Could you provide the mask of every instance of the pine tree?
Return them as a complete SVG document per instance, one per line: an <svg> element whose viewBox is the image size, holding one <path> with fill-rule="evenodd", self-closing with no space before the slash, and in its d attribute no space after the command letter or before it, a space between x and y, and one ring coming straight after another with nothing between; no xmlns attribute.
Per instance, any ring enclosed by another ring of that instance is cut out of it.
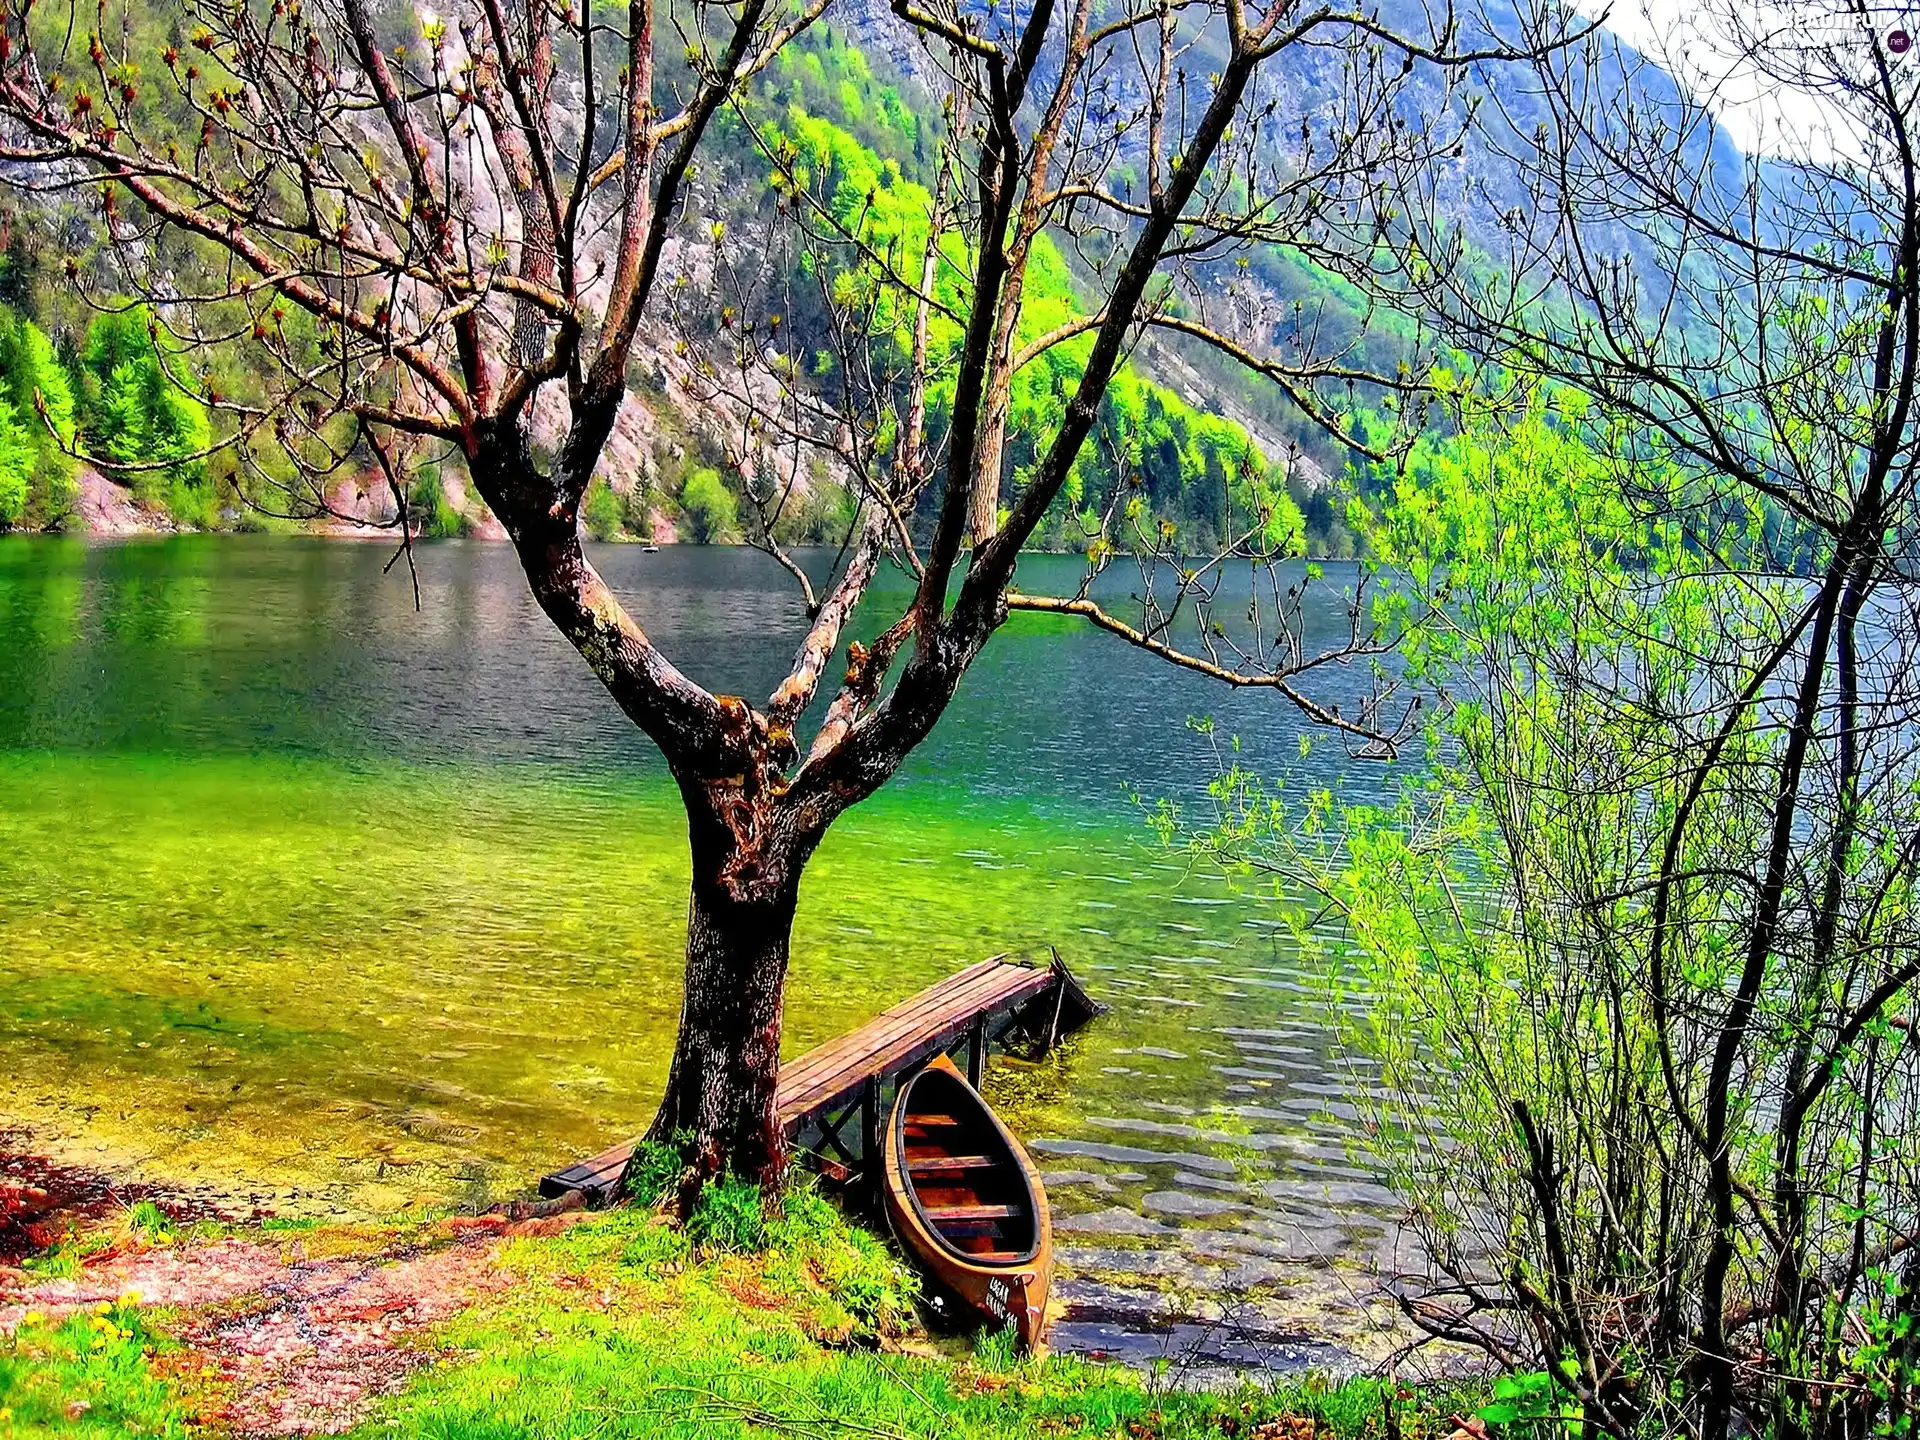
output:
<svg viewBox="0 0 1920 1440"><path fill-rule="evenodd" d="M206 524L210 507L204 462L195 458L209 444L210 430L204 406L182 386L165 361L170 352L144 306L103 313L90 325L81 355L81 427L88 451L112 462L132 464L171 460L179 462L162 470L135 472L132 487L144 500L162 505L187 523Z"/></svg>
<svg viewBox="0 0 1920 1440"><path fill-rule="evenodd" d="M145 462L156 457L154 428L148 405L149 386L144 366L137 360L126 360L115 366L105 378L89 427L89 443L107 458L124 464Z"/></svg>
<svg viewBox="0 0 1920 1440"><path fill-rule="evenodd" d="M0 400L7 404L27 460L27 491L20 513L8 516L8 523L53 524L70 512L74 501L73 466L65 448L74 438L73 395L67 373L58 360L53 343L41 329L16 311L0 306Z"/></svg>
<svg viewBox="0 0 1920 1440"><path fill-rule="evenodd" d="M13 527L26 516L31 477L37 457L30 435L17 420L13 405L0 400L0 526Z"/></svg>

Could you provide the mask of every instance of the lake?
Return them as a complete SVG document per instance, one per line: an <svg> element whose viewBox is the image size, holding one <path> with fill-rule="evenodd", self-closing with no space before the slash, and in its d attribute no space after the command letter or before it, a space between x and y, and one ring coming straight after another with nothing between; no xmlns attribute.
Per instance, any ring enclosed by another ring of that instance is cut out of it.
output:
<svg viewBox="0 0 1920 1440"><path fill-rule="evenodd" d="M684 820L661 761L536 610L507 547L453 541L418 548L420 602L388 547L260 536L111 542L0 537L0 1117L71 1154L185 1184L245 1184L279 1207L480 1203L644 1126L663 1081L677 1012L686 883ZM1214 750L1189 719L1206 715L1262 770L1372 795L1393 779L1325 736L1302 756L1303 720L1270 693L1229 693L1065 619L1016 615L976 664L945 720L890 787L836 825L807 874L794 941L786 1053L827 1040L952 970L994 953L1059 951L1110 1012L1037 1066L995 1060L987 1089L1046 1172L1060 1233L1058 1348L1134 1358L1193 1347L1201 1365L1337 1363L1382 1343L1367 1278L1400 1245L1394 1200L1350 1143L1355 1063L1341 1055L1329 1017L1336 978L1300 958L1278 900L1239 893L1159 846L1145 819L1157 799L1202 806ZM806 623L795 587L766 556L734 549L603 547L595 561L669 656L710 688L762 698L783 672ZM1036 555L1021 562L1026 589L1072 589L1080 562ZM896 615L906 582L884 575L858 622L871 628ZM1327 635L1341 626L1337 570L1317 592ZM1353 705L1365 676L1337 671L1320 695Z"/></svg>

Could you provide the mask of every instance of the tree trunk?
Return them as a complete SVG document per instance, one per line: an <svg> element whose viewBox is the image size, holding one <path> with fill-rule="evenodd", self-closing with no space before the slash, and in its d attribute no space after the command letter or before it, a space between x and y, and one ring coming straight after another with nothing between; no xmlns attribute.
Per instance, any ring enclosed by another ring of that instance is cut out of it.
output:
<svg viewBox="0 0 1920 1440"><path fill-rule="evenodd" d="M723 1172L776 1188L783 1177L786 1155L774 1105L790 938L804 854L782 854L788 847L767 841L747 855L726 840L724 826L703 826L695 822L682 1013L666 1091L646 1139L681 1145L697 1182Z"/></svg>
<svg viewBox="0 0 1920 1440"><path fill-rule="evenodd" d="M525 426L509 435L480 436L471 468L480 492L509 528L537 603L587 660L615 700L666 755L686 807L692 872L682 1010L665 1096L645 1139L677 1146L688 1163L689 1188L722 1172L777 1188L786 1159L774 1107L790 936L801 871L841 803L819 802L799 813L788 804L766 718L737 697L708 695L668 664L614 598L581 549L575 506L584 485L562 486L559 505L532 465Z"/></svg>

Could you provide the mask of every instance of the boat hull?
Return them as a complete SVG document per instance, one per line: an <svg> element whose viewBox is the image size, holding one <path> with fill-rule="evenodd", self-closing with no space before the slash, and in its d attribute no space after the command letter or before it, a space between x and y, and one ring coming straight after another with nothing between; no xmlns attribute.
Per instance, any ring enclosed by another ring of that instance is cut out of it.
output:
<svg viewBox="0 0 1920 1440"><path fill-rule="evenodd" d="M1013 1325L1019 1342L1031 1351L1044 1343L1052 1265L1050 1208L1038 1173L1022 1146L948 1059L942 1056L902 1086L885 1139L885 1203L890 1222L903 1248L939 1287L995 1326Z"/></svg>

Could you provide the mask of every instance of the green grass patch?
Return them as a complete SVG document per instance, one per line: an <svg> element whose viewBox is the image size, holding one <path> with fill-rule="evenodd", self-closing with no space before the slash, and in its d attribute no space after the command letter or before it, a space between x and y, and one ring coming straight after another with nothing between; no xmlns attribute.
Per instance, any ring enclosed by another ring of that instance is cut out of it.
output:
<svg viewBox="0 0 1920 1440"><path fill-rule="evenodd" d="M511 1241L500 1258L518 1277L505 1302L476 1308L436 1333L443 1362L424 1370L357 1433L357 1440L534 1440L794 1436L882 1440L1022 1440L1054 1435L1196 1440L1249 1435L1278 1416L1305 1417L1310 1433L1334 1440L1384 1440L1388 1405L1407 1440L1447 1433L1453 1411L1471 1403L1448 1394L1407 1395L1382 1382L1310 1383L1229 1393L1166 1392L1136 1371L1063 1359L1031 1360L1016 1353L1010 1335L985 1333L965 1359L902 1352L888 1343L909 1329L917 1281L873 1236L850 1225L818 1193L800 1186L770 1215L723 1183L708 1187L685 1228L639 1209L594 1216L558 1236Z"/></svg>
<svg viewBox="0 0 1920 1440"><path fill-rule="evenodd" d="M730 1178L708 1180L701 1190L687 1224L688 1237L696 1244L719 1250L746 1253L765 1249L767 1242L767 1218L763 1210L760 1189L754 1182Z"/></svg>
<svg viewBox="0 0 1920 1440"><path fill-rule="evenodd" d="M126 1227L133 1236L144 1242L152 1244L163 1244L175 1239L174 1221L152 1201L143 1199L135 1202L126 1215Z"/></svg>
<svg viewBox="0 0 1920 1440"><path fill-rule="evenodd" d="M40 1253L24 1257L20 1266L27 1274L46 1279L75 1279L81 1274L83 1264L88 1257L107 1249L114 1243L114 1235L104 1227L86 1231L72 1230Z"/></svg>
<svg viewBox="0 0 1920 1440"><path fill-rule="evenodd" d="M353 1440L644 1440L801 1436L824 1440L1018 1440L1061 1435L1156 1440L1438 1440L1487 1396L1398 1389L1387 1382L1311 1380L1279 1387L1192 1394L1123 1367L1019 1355L1009 1332L983 1332L968 1349L936 1354L913 1338L918 1281L891 1251L806 1184L793 1186L777 1207L763 1207L754 1191L723 1182L706 1187L685 1226L638 1206L586 1217L555 1233L521 1235L501 1242L495 1258L513 1282L428 1334L403 1340L429 1360L354 1433ZM166 1336L174 1315L123 1302L55 1322L33 1316L0 1342L0 1440L32 1436L195 1436L209 1369ZM396 1255L453 1242L430 1215L378 1223L263 1222L251 1233L297 1243L302 1253ZM157 1236L153 1217L131 1213L101 1230Z"/></svg>
<svg viewBox="0 0 1920 1440"><path fill-rule="evenodd" d="M318 1217L298 1217L266 1216L259 1223L259 1227L263 1233L271 1234L294 1233L308 1233L319 1230L323 1223Z"/></svg>
<svg viewBox="0 0 1920 1440"><path fill-rule="evenodd" d="M626 1193L634 1203L644 1208L650 1208L666 1201L686 1168L682 1147L678 1144L655 1141L642 1142L629 1164Z"/></svg>
<svg viewBox="0 0 1920 1440"><path fill-rule="evenodd" d="M10 1440L42 1436L135 1436L186 1437L190 1413L176 1384L165 1377L155 1360L175 1348L154 1326L154 1320L131 1302L123 1301L54 1322L30 1313L11 1336L0 1336L0 1435Z"/></svg>

